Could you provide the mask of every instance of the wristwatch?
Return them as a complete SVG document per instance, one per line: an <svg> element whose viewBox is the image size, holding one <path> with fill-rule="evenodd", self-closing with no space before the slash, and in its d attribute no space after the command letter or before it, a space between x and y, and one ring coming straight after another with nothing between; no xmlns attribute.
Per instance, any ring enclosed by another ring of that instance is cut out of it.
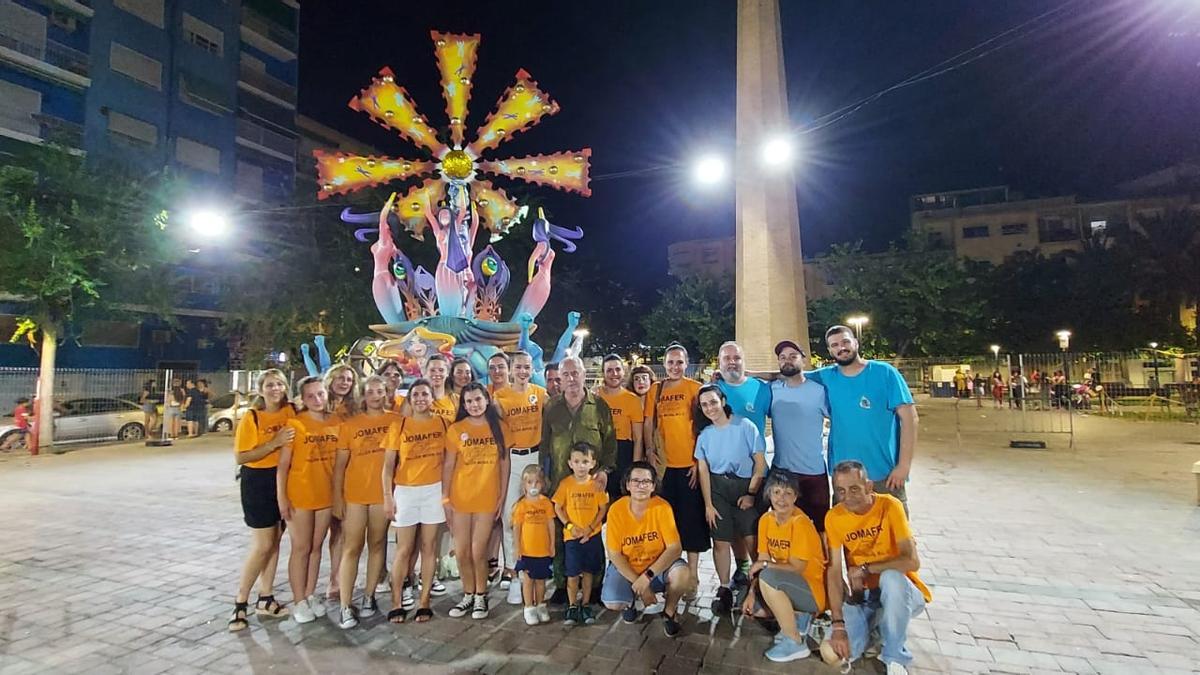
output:
<svg viewBox="0 0 1200 675"><path fill-rule="evenodd" d="M647 568L643 573L648 579L652 580L655 578L655 574L651 568Z"/></svg>

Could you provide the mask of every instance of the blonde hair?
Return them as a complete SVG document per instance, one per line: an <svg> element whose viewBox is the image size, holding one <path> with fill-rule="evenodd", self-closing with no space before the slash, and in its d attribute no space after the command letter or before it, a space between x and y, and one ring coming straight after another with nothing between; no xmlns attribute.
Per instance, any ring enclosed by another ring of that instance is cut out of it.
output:
<svg viewBox="0 0 1200 675"><path fill-rule="evenodd" d="M327 386L320 376L307 376L296 382L296 391L300 401L299 407L301 412L308 410L307 406L303 403L303 391L306 386L315 383L325 387L328 392ZM321 412L329 413L327 401L327 409Z"/></svg>
<svg viewBox="0 0 1200 675"><path fill-rule="evenodd" d="M255 391L250 406L256 410L263 411L266 409L266 400L262 393L267 378L272 377L278 377L285 385L285 389L281 407L290 404L288 388L290 388L286 375L280 369L270 369L261 373L258 378Z"/></svg>
<svg viewBox="0 0 1200 675"><path fill-rule="evenodd" d="M332 366L324 375L323 380L328 392L328 408L327 412L336 413L339 404L345 403L346 413L353 415L363 411L362 392L358 373L354 368L344 363ZM352 383L350 391L342 398L335 401L335 395L330 386L334 377L343 370L349 371L352 376Z"/></svg>
<svg viewBox="0 0 1200 675"><path fill-rule="evenodd" d="M524 488L526 478L532 476L536 478L541 487L541 491L544 495L547 485L547 483L544 471L540 465L534 464L525 467L521 473L522 497L523 500L526 496Z"/></svg>
<svg viewBox="0 0 1200 675"><path fill-rule="evenodd" d="M363 380L361 388L362 392L362 411L366 412L366 391L372 384L378 384L383 386L385 395L383 410L390 410L392 405L394 405L394 397L387 396L388 387L388 383L385 377L376 374L368 377Z"/></svg>

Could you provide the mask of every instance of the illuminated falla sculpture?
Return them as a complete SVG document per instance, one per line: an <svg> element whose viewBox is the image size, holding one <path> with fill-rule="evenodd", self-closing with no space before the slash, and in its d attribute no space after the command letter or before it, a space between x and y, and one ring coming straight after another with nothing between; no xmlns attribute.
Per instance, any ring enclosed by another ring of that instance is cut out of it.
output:
<svg viewBox="0 0 1200 675"><path fill-rule="evenodd" d="M483 157L515 134L527 130L560 108L522 68L470 143L465 142L465 128L480 36L431 32L449 124L448 142L442 141L388 67L347 104L419 147L424 158L367 156L315 150L320 200L394 182L422 181L400 193L394 193L378 213L356 214L344 209L341 219L351 223L375 225L355 231L360 242L376 237L371 248L374 260L373 297L385 323L370 328L388 339L373 351L379 358L392 358L409 367L432 350L467 357L478 375L486 375L486 360L494 352L531 344L528 335L549 294L554 240L561 242L563 252L572 252L583 230L552 225L540 209L533 225L534 250L529 260L527 286L518 306L507 321L501 321L500 299L510 279L509 268L490 244L500 240L525 218L527 210L484 176L498 176L589 196L590 148L498 160ZM393 225L422 242L427 228L433 231L440 259L434 273L413 265L396 244ZM481 226L489 232L487 245L476 254L474 242ZM519 316L528 317L523 338Z"/></svg>

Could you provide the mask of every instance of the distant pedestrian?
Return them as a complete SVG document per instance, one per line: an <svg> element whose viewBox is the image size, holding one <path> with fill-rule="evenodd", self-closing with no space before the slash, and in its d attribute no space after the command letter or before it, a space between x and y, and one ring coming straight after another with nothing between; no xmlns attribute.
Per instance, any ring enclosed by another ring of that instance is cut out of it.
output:
<svg viewBox="0 0 1200 675"><path fill-rule="evenodd" d="M30 401L27 397L22 397L17 400L12 414L17 432L18 447L29 447L30 437Z"/></svg>
<svg viewBox="0 0 1200 675"><path fill-rule="evenodd" d="M1004 380L999 370L995 370L992 375L991 380L991 392L995 408L999 409L1003 407L1003 400L1005 388Z"/></svg>
<svg viewBox="0 0 1200 675"><path fill-rule="evenodd" d="M170 438L175 438L179 436L182 419L181 407L186 400L186 391L182 385L182 380L178 377L173 377L164 401L164 412L163 423Z"/></svg>
<svg viewBox="0 0 1200 675"><path fill-rule="evenodd" d="M147 435L151 435L158 423L157 405L161 398L160 394L156 391L155 381L149 378L145 383L139 395L139 401L143 414L144 427Z"/></svg>

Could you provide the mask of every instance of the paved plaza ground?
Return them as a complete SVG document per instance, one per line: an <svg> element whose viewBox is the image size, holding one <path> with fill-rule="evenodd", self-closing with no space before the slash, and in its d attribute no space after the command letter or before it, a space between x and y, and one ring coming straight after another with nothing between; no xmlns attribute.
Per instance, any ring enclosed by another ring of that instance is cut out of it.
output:
<svg viewBox="0 0 1200 675"><path fill-rule="evenodd" d="M135 673L527 672L716 673L775 672L835 673L816 659L776 667L761 656L770 639L756 624L712 617L706 609L692 608L678 640L664 637L660 620L628 627L607 611L593 627L530 626L494 592L492 618L481 622L445 617L455 593L435 603L436 620L424 625L391 626L378 617L343 632L326 619L307 625L251 618L251 629L232 635L225 628L247 535L242 523L228 436L211 436L162 450L130 445L83 449L52 457L0 457L0 672ZM1200 517L1190 465L1200 458L1200 426L1080 417L1073 449L1056 436L1047 450L1008 450L1009 434L988 431L1000 413L923 400L921 435L910 494L914 530L934 602L912 626L913 672L1096 673L1200 672ZM277 594L287 600L285 565L281 565ZM707 566L708 586L697 605L708 607L713 574ZM875 662L857 665L854 672L880 672Z"/></svg>

